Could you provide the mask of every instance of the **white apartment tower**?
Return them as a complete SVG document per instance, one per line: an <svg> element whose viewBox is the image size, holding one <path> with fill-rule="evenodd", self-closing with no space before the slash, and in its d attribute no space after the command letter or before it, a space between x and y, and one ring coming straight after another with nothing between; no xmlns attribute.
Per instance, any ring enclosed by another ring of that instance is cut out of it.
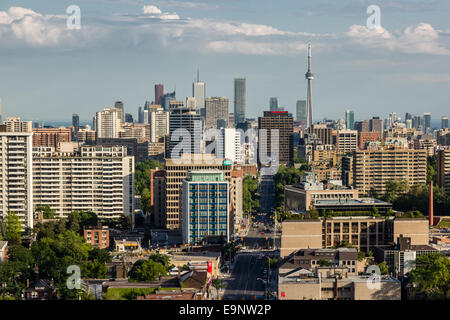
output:
<svg viewBox="0 0 450 320"><path fill-rule="evenodd" d="M148 110L148 122L150 125L150 142L158 142L160 138L169 135L169 112L164 110L160 105L153 105Z"/></svg>
<svg viewBox="0 0 450 320"><path fill-rule="evenodd" d="M33 199L32 195L33 189L32 164L32 132L0 132L0 217L5 218L9 212L13 212L17 214L25 227L33 228Z"/></svg>
<svg viewBox="0 0 450 320"><path fill-rule="evenodd" d="M66 216L74 210L92 211L102 218L118 218L123 214L128 215L134 212L134 157L126 155L126 147L122 146L109 147L97 146L82 146L79 152L72 151L67 153L57 152L51 147L39 147L33 148L33 198L35 205L49 205L56 211L59 216Z"/></svg>
<svg viewBox="0 0 450 320"><path fill-rule="evenodd" d="M9 132L32 132L32 122L30 121L21 121L19 117L7 117L6 122L5 120L6 127L6 131Z"/></svg>
<svg viewBox="0 0 450 320"><path fill-rule="evenodd" d="M225 128L221 130L221 138L223 138L222 146L223 148L223 157L230 160L234 163L243 163L243 158L241 140L241 131L237 130L234 128Z"/></svg>
<svg viewBox="0 0 450 320"><path fill-rule="evenodd" d="M121 117L121 110L117 108L105 108L104 111L97 112L94 118L94 128L96 132L98 138L118 138L121 127L122 122Z"/></svg>

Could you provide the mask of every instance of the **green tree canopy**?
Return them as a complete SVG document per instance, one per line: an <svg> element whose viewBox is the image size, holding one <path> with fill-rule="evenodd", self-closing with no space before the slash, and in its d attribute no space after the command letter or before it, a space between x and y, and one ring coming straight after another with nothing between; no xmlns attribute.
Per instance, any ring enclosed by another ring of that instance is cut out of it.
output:
<svg viewBox="0 0 450 320"><path fill-rule="evenodd" d="M12 244L20 244L21 242L22 228L22 222L21 222L19 217L16 213L12 212L8 212L10 213L6 216L5 223L5 239Z"/></svg>
<svg viewBox="0 0 450 320"><path fill-rule="evenodd" d="M421 255L416 260L416 267L408 274L415 288L414 294L421 293L428 299L438 299L443 300L450 299L450 260L444 255L440 253L431 253L433 254Z"/></svg>
<svg viewBox="0 0 450 320"><path fill-rule="evenodd" d="M162 276L167 274L166 268L161 264L150 259L146 260L138 260L133 266L129 274L130 279L134 281L150 282L156 280L160 275Z"/></svg>

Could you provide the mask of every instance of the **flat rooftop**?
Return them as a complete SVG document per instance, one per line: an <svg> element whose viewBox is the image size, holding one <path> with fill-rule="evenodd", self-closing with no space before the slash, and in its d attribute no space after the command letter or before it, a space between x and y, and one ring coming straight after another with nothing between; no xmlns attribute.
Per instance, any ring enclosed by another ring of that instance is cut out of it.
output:
<svg viewBox="0 0 450 320"><path fill-rule="evenodd" d="M319 199L315 201L316 206L317 205L329 206L338 205L342 205L357 206L364 205L368 206L376 204L381 205L392 205L389 203L378 199L372 198L347 198L345 199Z"/></svg>
<svg viewBox="0 0 450 320"><path fill-rule="evenodd" d="M279 284L299 283L300 284L319 284L319 278L315 277L297 278L299 277L290 277L279 277ZM351 282L360 283L365 282L369 279L370 275L364 275L360 276L349 276L346 278L338 279L338 282ZM380 281L383 282L399 282L399 280L387 275L382 275ZM320 283L334 283L335 279L333 278L322 278Z"/></svg>

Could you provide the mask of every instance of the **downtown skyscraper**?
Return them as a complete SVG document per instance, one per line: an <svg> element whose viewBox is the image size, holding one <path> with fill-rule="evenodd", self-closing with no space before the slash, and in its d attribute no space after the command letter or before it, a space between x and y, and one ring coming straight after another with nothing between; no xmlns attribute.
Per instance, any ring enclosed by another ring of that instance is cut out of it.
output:
<svg viewBox="0 0 450 320"><path fill-rule="evenodd" d="M206 93L205 88L205 84L204 82L200 82L199 76L199 72L197 72L197 78L195 82L194 80L193 87L193 91L192 95L195 99L196 103L196 109L201 111L199 112L204 115L205 111L205 99Z"/></svg>
<svg viewBox="0 0 450 320"><path fill-rule="evenodd" d="M240 124L241 124L245 122L246 103L246 79L244 78L235 78L234 81L234 104L235 124L237 129Z"/></svg>
<svg viewBox="0 0 450 320"><path fill-rule="evenodd" d="M307 113L306 108L306 100L297 100L296 105L296 119L299 123L300 126L305 127L306 123L306 117Z"/></svg>
<svg viewBox="0 0 450 320"><path fill-rule="evenodd" d="M354 111L350 110L346 110L345 113L345 124L347 129L353 130L354 128Z"/></svg>
<svg viewBox="0 0 450 320"><path fill-rule="evenodd" d="M314 75L311 70L311 44L309 44L308 47L308 70L306 74L305 73L305 77L307 80L307 103L306 105L307 111L306 128L308 128L312 125L313 121L312 108L312 80L314 79Z"/></svg>

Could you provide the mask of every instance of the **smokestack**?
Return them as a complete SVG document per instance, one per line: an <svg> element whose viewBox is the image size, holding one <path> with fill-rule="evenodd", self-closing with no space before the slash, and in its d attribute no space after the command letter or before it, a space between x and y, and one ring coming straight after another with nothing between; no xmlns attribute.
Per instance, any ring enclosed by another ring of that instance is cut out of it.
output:
<svg viewBox="0 0 450 320"><path fill-rule="evenodd" d="M433 181L430 181L429 201L429 225L432 226L433 226Z"/></svg>

